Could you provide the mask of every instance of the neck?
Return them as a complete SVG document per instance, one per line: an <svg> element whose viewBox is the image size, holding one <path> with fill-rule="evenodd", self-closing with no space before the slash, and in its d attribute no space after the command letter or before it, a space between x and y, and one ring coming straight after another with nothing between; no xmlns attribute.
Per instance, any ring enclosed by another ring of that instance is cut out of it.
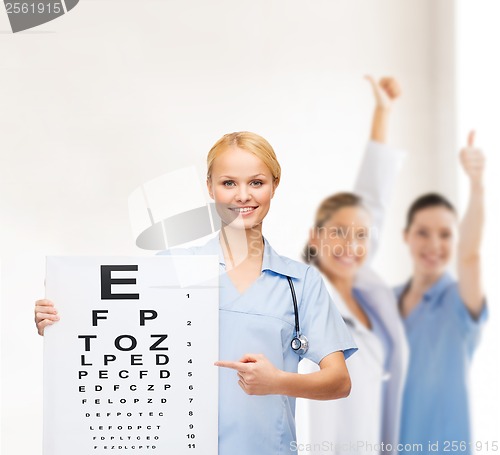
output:
<svg viewBox="0 0 500 455"><path fill-rule="evenodd" d="M251 229L236 229L232 228L227 225L222 225L220 236L220 242L226 261L227 269L231 269L246 260L253 260L262 261L264 247L261 224Z"/></svg>
<svg viewBox="0 0 500 455"><path fill-rule="evenodd" d="M330 282L345 301L347 301L351 299L354 286L354 277L350 278L339 277L338 275L329 274L325 274Z"/></svg>
<svg viewBox="0 0 500 455"><path fill-rule="evenodd" d="M439 280L443 273L435 273L433 274L422 272L415 270L412 277L409 289L412 293L423 294L433 285Z"/></svg>

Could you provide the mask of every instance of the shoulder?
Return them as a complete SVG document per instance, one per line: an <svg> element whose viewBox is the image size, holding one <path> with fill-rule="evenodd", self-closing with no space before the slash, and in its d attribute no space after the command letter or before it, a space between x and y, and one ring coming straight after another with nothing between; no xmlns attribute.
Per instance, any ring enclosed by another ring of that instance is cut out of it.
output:
<svg viewBox="0 0 500 455"><path fill-rule="evenodd" d="M323 278L320 272L315 266L305 263L283 256L280 257L283 262L284 266L283 274L284 274L303 283L304 287L313 285L316 283L323 283Z"/></svg>
<svg viewBox="0 0 500 455"><path fill-rule="evenodd" d="M279 254L274 250L266 239L265 240L264 254L263 261L262 270L268 270L274 273L284 276L288 276L299 281L304 280L308 272L311 267L309 265Z"/></svg>
<svg viewBox="0 0 500 455"><path fill-rule="evenodd" d="M458 280L452 280L443 291L441 299L444 306L446 306L453 310L463 325L466 331L473 331L478 329L488 318L488 307L485 300L483 308L478 318L471 315L460 293Z"/></svg>
<svg viewBox="0 0 500 455"><path fill-rule="evenodd" d="M449 273L445 273L439 280L426 294L428 298L445 307L453 307L458 308L465 305L460 295L458 281L452 277Z"/></svg>
<svg viewBox="0 0 500 455"><path fill-rule="evenodd" d="M281 259L286 268L290 272L289 275L292 276L297 276L297 278L305 278L310 270L316 271L315 268L308 264L289 258L285 256L281 256Z"/></svg>
<svg viewBox="0 0 500 455"><path fill-rule="evenodd" d="M302 300L317 292L325 291L325 286L321 274L314 266L280 255L274 251L266 240L262 271L267 270L284 278L289 277L291 278L298 296Z"/></svg>

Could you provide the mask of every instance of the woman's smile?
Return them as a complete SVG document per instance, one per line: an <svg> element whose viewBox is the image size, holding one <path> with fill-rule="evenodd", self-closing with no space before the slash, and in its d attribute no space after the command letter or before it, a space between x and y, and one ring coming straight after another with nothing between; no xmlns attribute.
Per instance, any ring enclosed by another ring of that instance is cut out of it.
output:
<svg viewBox="0 0 500 455"><path fill-rule="evenodd" d="M242 216L247 216L254 212L258 207L259 206L245 206L243 207L229 207L229 209L241 215Z"/></svg>

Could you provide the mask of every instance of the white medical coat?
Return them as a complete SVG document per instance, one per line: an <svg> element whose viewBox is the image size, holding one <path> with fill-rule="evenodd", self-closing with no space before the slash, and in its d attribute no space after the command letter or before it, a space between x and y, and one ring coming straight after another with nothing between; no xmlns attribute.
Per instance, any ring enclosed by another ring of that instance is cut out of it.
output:
<svg viewBox="0 0 500 455"><path fill-rule="evenodd" d="M371 454L380 453L380 443L392 444L394 454L398 439L402 394L408 359L408 350L404 330L393 291L372 269L370 264L378 244L378 235L372 235L369 256L365 264L358 274L355 287L362 295L365 303L382 321L391 346L391 354L387 362L387 369L384 368L385 358L384 346L378 337L356 319L334 287L324 278L333 300L344 319L348 324L359 350L347 363L352 383L351 395L347 398L333 401L297 400L297 441L304 455L332 453L341 454ZM353 192L361 196L372 217L372 233L379 234L404 154L402 151L369 141ZM317 366L305 359L299 366L299 372L308 373L317 370ZM392 453L385 449L383 453Z"/></svg>

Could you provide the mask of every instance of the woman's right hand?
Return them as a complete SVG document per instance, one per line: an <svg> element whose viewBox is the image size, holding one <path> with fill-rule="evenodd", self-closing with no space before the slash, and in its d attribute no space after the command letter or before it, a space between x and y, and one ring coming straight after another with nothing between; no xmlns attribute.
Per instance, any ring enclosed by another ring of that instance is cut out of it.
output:
<svg viewBox="0 0 500 455"><path fill-rule="evenodd" d="M485 156L482 151L475 146L475 130L469 131L467 147L463 148L460 153L460 160L463 168L469 179L471 184L481 185L485 166Z"/></svg>
<svg viewBox="0 0 500 455"><path fill-rule="evenodd" d="M364 77L370 82L375 99L376 105L373 115L370 138L372 141L384 144L387 142L390 112L393 104L401 95L401 88L397 80L392 77L386 77L382 78L377 82L373 76L368 75Z"/></svg>
<svg viewBox="0 0 500 455"><path fill-rule="evenodd" d="M372 88L376 104L376 108L388 111L391 109L393 102L401 96L401 87L397 79L393 77L383 77L377 82L374 77L366 74L365 79L369 81Z"/></svg>
<svg viewBox="0 0 500 455"><path fill-rule="evenodd" d="M34 311L35 315L35 321L39 335L43 336L45 327L51 325L59 320L59 317L57 311L54 307L54 305L52 301L45 299L35 301L35 307Z"/></svg>

